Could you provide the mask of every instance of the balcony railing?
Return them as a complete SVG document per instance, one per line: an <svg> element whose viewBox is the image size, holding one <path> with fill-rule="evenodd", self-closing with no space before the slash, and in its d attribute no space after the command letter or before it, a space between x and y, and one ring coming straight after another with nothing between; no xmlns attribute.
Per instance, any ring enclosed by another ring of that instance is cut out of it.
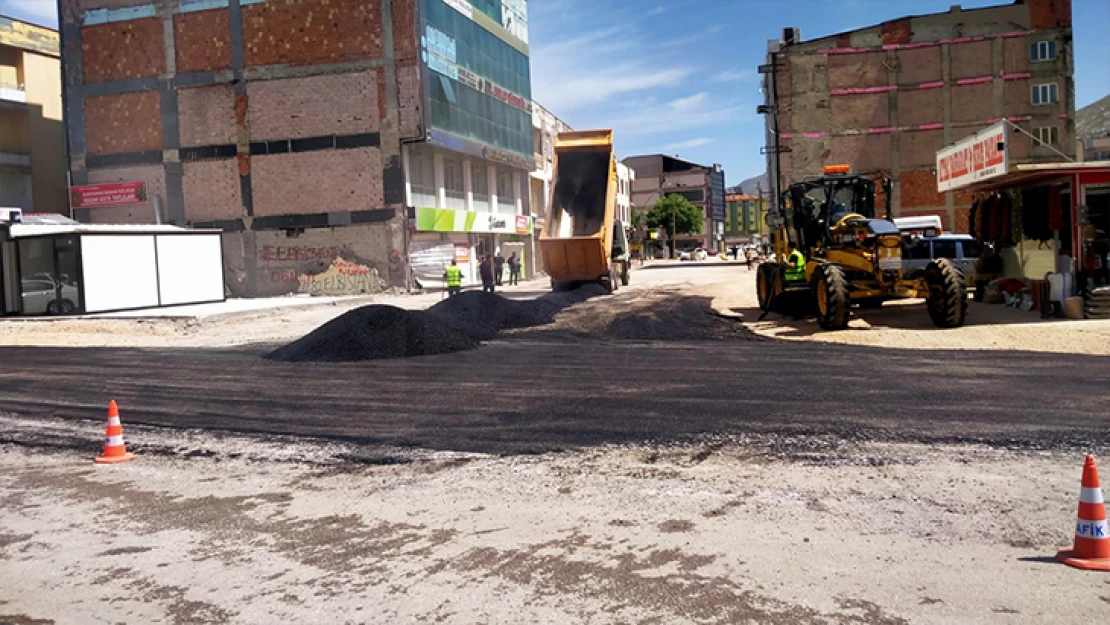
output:
<svg viewBox="0 0 1110 625"><path fill-rule="evenodd" d="M10 83L0 82L0 100L4 100L21 103L26 103L26 92L24 86Z"/></svg>

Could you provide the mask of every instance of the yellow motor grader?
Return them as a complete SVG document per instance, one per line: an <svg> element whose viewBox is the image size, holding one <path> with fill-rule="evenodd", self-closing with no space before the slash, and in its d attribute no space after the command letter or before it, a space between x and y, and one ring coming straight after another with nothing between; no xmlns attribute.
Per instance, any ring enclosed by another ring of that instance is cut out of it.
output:
<svg viewBox="0 0 1110 625"><path fill-rule="evenodd" d="M932 260L921 278L907 279L903 273L902 255L904 244L902 234L890 219L890 179L882 179L886 205L886 220L875 217L875 181L865 176L853 175L848 165L825 166L822 176L795 183L789 187L778 210L768 214L767 224L772 230L775 253L775 261L761 264L757 276L758 300L765 314L772 311L799 317L814 309L820 328L839 331L848 325L851 306L878 308L886 300L901 298L925 298L930 319L937 327L950 328L964 325L967 308L967 295L964 275L953 262L944 258ZM787 280L790 242L805 256L804 279Z"/></svg>

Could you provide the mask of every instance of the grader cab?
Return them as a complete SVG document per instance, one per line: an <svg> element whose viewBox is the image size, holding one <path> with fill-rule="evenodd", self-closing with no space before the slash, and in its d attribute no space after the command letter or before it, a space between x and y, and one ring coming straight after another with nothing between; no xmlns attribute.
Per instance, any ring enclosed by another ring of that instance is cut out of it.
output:
<svg viewBox="0 0 1110 625"><path fill-rule="evenodd" d="M903 275L902 254L904 245L902 235L890 218L890 179L882 179L886 205L886 220L875 216L875 183L871 178L852 174L848 165L825 166L823 176L796 183L789 187L778 212L768 215L768 224L773 230L775 260L760 266L757 281L759 303L764 312L774 311L798 317L814 309L820 327L829 331L847 328L852 304L867 308L881 307L884 301L899 298L925 298L931 321L938 327L949 328L963 325L967 308L965 280L959 268L949 259L937 259L931 262L921 278L910 280ZM790 243L805 256L804 279L788 280L787 264L790 257Z"/></svg>

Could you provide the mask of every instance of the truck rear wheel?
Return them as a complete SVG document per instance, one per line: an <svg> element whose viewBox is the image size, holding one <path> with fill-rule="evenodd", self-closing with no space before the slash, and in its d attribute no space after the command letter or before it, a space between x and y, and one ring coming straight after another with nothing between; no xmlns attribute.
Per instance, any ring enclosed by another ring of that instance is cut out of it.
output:
<svg viewBox="0 0 1110 625"><path fill-rule="evenodd" d="M628 286L630 282L630 261L622 261L621 268L622 266L621 273L620 282L622 286Z"/></svg>
<svg viewBox="0 0 1110 625"><path fill-rule="evenodd" d="M936 327L953 328L964 325L968 305L965 280L961 271L950 259L941 258L931 261L925 271L925 278L929 291L926 301L930 317Z"/></svg>
<svg viewBox="0 0 1110 625"><path fill-rule="evenodd" d="M850 299L847 280L841 267L833 264L821 264L814 273L813 282L813 289L816 302L817 318L820 327L826 330L841 330L847 327L850 313Z"/></svg>

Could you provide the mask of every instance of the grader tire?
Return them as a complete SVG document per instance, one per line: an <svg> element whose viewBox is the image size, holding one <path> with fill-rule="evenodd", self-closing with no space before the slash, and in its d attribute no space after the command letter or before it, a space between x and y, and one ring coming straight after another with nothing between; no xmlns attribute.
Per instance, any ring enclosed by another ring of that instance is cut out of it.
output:
<svg viewBox="0 0 1110 625"><path fill-rule="evenodd" d="M926 301L929 314L935 326L942 328L954 328L964 325L968 306L965 279L959 268L949 259L942 258L931 261L925 271L925 277L930 293Z"/></svg>
<svg viewBox="0 0 1110 625"><path fill-rule="evenodd" d="M817 319L820 327L826 330L841 330L847 327L850 314L850 299L847 280L841 267L833 264L821 264L814 273L812 284L816 306Z"/></svg>
<svg viewBox="0 0 1110 625"><path fill-rule="evenodd" d="M760 264L757 270L756 283L758 303L760 309L765 311L769 310L773 297L774 278L773 275L776 265L772 263Z"/></svg>

